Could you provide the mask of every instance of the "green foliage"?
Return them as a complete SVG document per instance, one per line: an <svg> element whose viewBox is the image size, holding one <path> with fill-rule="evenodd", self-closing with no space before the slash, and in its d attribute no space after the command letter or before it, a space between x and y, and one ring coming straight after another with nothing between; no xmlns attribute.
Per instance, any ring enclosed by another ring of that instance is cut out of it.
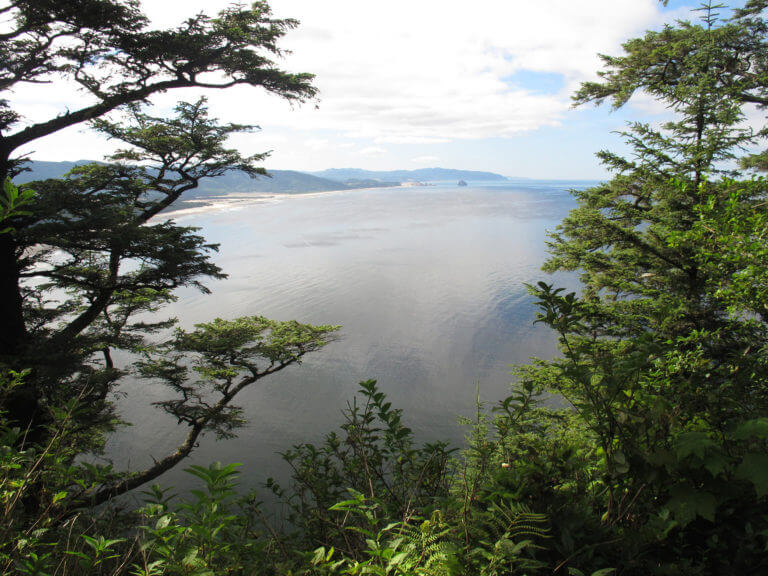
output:
<svg viewBox="0 0 768 576"><path fill-rule="evenodd" d="M214 464L207 467L191 466L185 471L204 482L205 489L191 491L193 499L182 501L174 511L165 492L155 485L148 494L150 501L144 510L148 522L139 538L139 561L133 564L132 574L179 574L200 576L214 574L244 574L256 573L263 558L263 544L256 529L250 500L237 497L236 490L237 464L222 465Z"/></svg>
<svg viewBox="0 0 768 576"><path fill-rule="evenodd" d="M14 233L14 240L23 252L16 264L26 282L23 302L28 323L26 345L8 361L31 370L26 382L0 399L19 425L29 426L35 441L43 444L50 423L42 406L65 406L74 401L78 408L72 415L81 425L82 434L68 437L80 452L100 449L104 434L118 424L109 395L124 374L137 370L145 376L164 381L180 396L160 405L188 427L187 439L177 450L144 471L121 478L113 473L102 487L79 487L78 502L97 503L153 479L188 455L203 432L213 431L220 437L230 437L243 420L233 401L240 391L261 378L300 361L303 355L323 347L336 327L315 327L293 322L274 322L261 317L214 321L188 333L179 330L172 341L157 345L154 335L173 326L174 320L136 318L143 313L156 315L164 304L174 299L173 288L189 284L207 292L199 277L225 277L209 256L216 249L190 228L151 219L204 177L213 177L234 166L247 171L258 172L251 164L260 157L245 159L223 145L227 137L242 126L220 125L208 117L203 100L177 106L177 116L169 120L153 118L133 109L131 124L98 123L111 136L123 138L132 148L117 153L115 159L141 161L141 165L99 164L76 167L65 179L38 182L34 208ZM144 355L145 361L132 366L116 366L112 358L115 350ZM197 379L188 374L192 363Z"/></svg>
<svg viewBox="0 0 768 576"><path fill-rule="evenodd" d="M136 3L120 0L80 0L64 3L53 0L15 0L6 7L8 27L1 46L0 89L6 90L21 82L44 82L62 73L76 81L95 98L96 103L56 118L44 132L36 125L13 134L13 139L23 142L103 114L118 106L144 99L152 93L180 87L201 86L212 88L224 88L237 84L260 86L289 100L303 100L315 94L310 74L294 74L279 70L271 59L282 54L277 41L298 23L294 20L271 19L271 10L266 2L255 2L249 7L233 5L214 17L200 14L171 29L152 29ZM4 100L0 112L3 131L17 123L19 117ZM220 71L220 77L210 73Z"/></svg>
<svg viewBox="0 0 768 576"><path fill-rule="evenodd" d="M366 484L382 491L372 497L353 489L343 490L346 495L319 513L334 521L337 531L307 533L316 526L308 522L288 532L277 532L265 520L253 495L240 496L237 491L237 465L191 466L185 470L204 484L204 489L192 490L189 497L176 502L176 498L156 485L146 493L149 498L138 533L113 524L92 525L73 540L54 526L49 534L40 534L9 557L24 574L52 574L58 569L70 574L121 574L144 575L167 574L333 574L432 575L536 573L546 565L534 557L545 548L550 536L546 515L533 512L499 488L497 480L488 475L466 516L445 485L439 493L427 492L429 483L425 481L418 496L414 492L405 510L398 498L392 465L406 456L412 458L427 447L414 448L400 420L400 411L392 408L372 381L362 386L363 397L384 414L367 422L364 446L359 437L350 436L358 450L346 455L347 470L358 470L385 453L389 454L388 483L370 477ZM354 401L350 406L350 421L341 427L351 433L350 423L361 424L362 410L354 418ZM331 488L340 490L347 478L339 476ZM420 477L434 473L429 467L421 466ZM500 429L510 430L510 423L500 423L507 417L499 416ZM301 487L300 481L298 467L294 472L294 483ZM508 400L503 405L508 412L514 403ZM409 471L412 482L417 475L416 469ZM69 496L55 495L53 499L65 499Z"/></svg>
<svg viewBox="0 0 768 576"><path fill-rule="evenodd" d="M493 421L497 435L488 437L488 420L481 411L469 434L471 444L444 474L454 480L438 493L430 494L423 485L421 497L412 497L407 508L403 509L396 490L388 489L374 478L360 483L358 474L365 478L365 471L347 478L341 471L365 470L366 463L377 462L381 451L389 452L400 461L406 455L396 430L401 430L398 417L395 426L384 426L385 421L362 417L352 402L347 413L347 422L341 427L350 434L349 424L357 421L364 430L364 444L359 437L348 435L342 444L353 443L359 449L345 455L335 475L327 473L332 467L314 468L314 482L309 481L306 466L294 466L294 499L305 488L313 497L322 494L340 499L325 512L320 506L306 505L294 517L301 529L298 541L317 546L310 560L315 574L379 574L383 575L472 574L492 575L545 572L547 565L536 556L546 551L549 537L548 515L528 509L522 492L512 493L507 483L513 471L500 463L522 440L524 428L530 432L528 440L542 445L548 441L534 433L535 419L531 411L536 402L532 390L524 390L500 404L500 415ZM373 382L365 382L361 391L368 404L386 407L386 414L393 410ZM314 465L321 460L319 450L302 452ZM339 490L350 482L357 482L361 489L347 489L345 499ZM413 476L420 482L430 470L413 469ZM296 462L297 452L286 455L291 463ZM327 441L336 442L335 436L328 435Z"/></svg>
<svg viewBox="0 0 768 576"><path fill-rule="evenodd" d="M8 176L3 183L3 193L0 197L0 223L13 217L27 216L32 213L22 208L31 204L35 195L35 191L28 189L19 190L12 182ZM0 228L0 234L14 233L14 228L12 227Z"/></svg>
<svg viewBox="0 0 768 576"><path fill-rule="evenodd" d="M167 335L177 321L158 316L162 306L175 299L174 289L188 285L206 292L205 279L226 277L211 259L217 248L190 228L163 217L162 212L202 181L235 169L252 176L266 172L257 165L267 154L244 157L226 145L230 135L253 130L246 124L222 124L208 115L205 99L179 104L167 118L146 113L147 97L174 88L224 88L239 84L261 87L291 101L304 101L315 94L311 75L284 72L271 61L283 54L278 42L297 22L273 18L266 2L228 7L216 17L200 14L173 29L152 29L134 0L79 0L74 2L14 0L2 9L6 26L0 38L0 91L12 90L17 84L69 79L89 93L84 105L50 119L17 127L20 116L0 97L0 179L5 184L0 199L0 263L0 369L4 379L0 400L5 518L1 561L30 573L74 571L116 573L124 569L129 538L106 536L98 505L151 481L188 456L206 431L228 438L243 419L233 402L238 392L259 379L291 365L326 344L336 327L272 321L259 317L209 323L191 332L178 331L170 342L158 344L159 334ZM169 384L181 397L162 405L188 432L181 446L142 471L117 472L109 466L88 463L104 444L105 435L120 424L113 401L115 388L125 375L139 371ZM102 163L78 166L62 179L46 180L18 190L9 179L23 169L24 160L13 156L19 147L86 120L96 130L125 146Z"/></svg>
<svg viewBox="0 0 768 576"><path fill-rule="evenodd" d="M312 560L313 568L321 573L332 573L356 575L363 574L415 576L429 576L438 575L445 576L462 573L455 544L451 540L452 527L443 521L439 511L435 511L430 519L410 524L394 522L377 531L365 531L366 536L364 554L365 558L360 561L344 557L334 561L334 548L327 552L324 546L316 550ZM358 493L354 493L355 499L339 503L335 508L353 513L366 510L365 497Z"/></svg>
<svg viewBox="0 0 768 576"><path fill-rule="evenodd" d="M402 423L402 410L394 409L373 380L360 383L360 402L356 397L344 412L345 421L341 426L342 436L331 431L320 446L309 444L298 445L282 455L293 471L293 482L287 491L272 480L269 484L273 491L284 499L291 523L301 529L302 536L308 543L329 545L345 549L355 557L364 540L361 535L348 532L351 526L357 526L362 517L348 514L333 506L342 500L349 489L363 496L379 510L374 516L407 522L414 515L429 514L448 493L449 485L448 465L450 451L444 442L415 446L411 429Z"/></svg>
<svg viewBox="0 0 768 576"><path fill-rule="evenodd" d="M228 133L249 128L243 125L217 126L206 118L200 103L179 106L177 119L151 118L136 108L153 94L180 88L222 89L238 85L260 87L288 100L302 102L316 95L311 74L282 71L273 61L281 57L280 39L298 23L292 19L273 19L267 2L231 6L214 17L201 13L170 29L152 29L135 0L13 0L2 8L6 25L0 41L0 92L12 91L16 86L67 80L77 84L89 97L72 104L66 112L18 127L21 116L0 93L0 182L20 172L25 158L17 156L19 148L72 126L93 120L95 127L134 146L114 159L123 161L146 160L150 171L137 175L103 173L94 188L81 189L77 199L103 197L109 189L119 197L132 196L135 202L124 202L121 211L129 226L141 215L147 220L171 204L182 191L197 187L198 178L215 175L228 168L244 169L252 174L264 172L251 164L265 155L243 158L221 146ZM25 245L9 234L0 234L0 261L7 273L0 277L0 324L6 328L0 334L0 347L15 370L26 367L23 362L13 363L13 355L38 348L38 343L30 345L30 331L49 320L41 313L29 317L30 296L24 290L36 283L26 280ZM59 344L79 335L105 308L114 292L114 269L124 255L119 253L100 277L87 261L74 263L75 268L66 270L64 282L71 281L71 272L83 272L86 293L100 279L103 291L89 304L91 312L73 325ZM186 245L186 254L175 251L174 263L203 254L206 249L179 229L170 233L170 246ZM24 226L26 215L15 210L3 224L5 230ZM132 114L135 126L104 120L110 112ZM79 231L88 231L74 218L63 237L74 239ZM149 204L139 196L153 190L164 197ZM93 224L106 222L92 211ZM194 275L182 277L181 283L193 281ZM155 252L150 260L164 259ZM25 413L34 411L34 406L24 408ZM35 251L46 246L36 242ZM83 302L75 301L70 312ZM215 270L197 270L204 275ZM103 251L106 243L96 244Z"/></svg>
<svg viewBox="0 0 768 576"><path fill-rule="evenodd" d="M474 572L482 572L493 566L502 573L509 571L530 574L551 572L555 567L606 563L598 547L611 536L601 521L601 505L604 501L605 486L594 436L575 413L567 410L555 410L541 405L543 365L518 369L519 381L512 395L497 404L493 420L478 412L461 472L463 490L458 494L463 502L462 516L466 541L474 545L468 552Z"/></svg>
<svg viewBox="0 0 768 576"><path fill-rule="evenodd" d="M533 558L538 550L545 549L535 542L548 539L547 518L545 514L530 512L526 506L507 500L497 498L492 500L482 514L478 514L471 528L477 543L468 551L467 558L469 563L478 574L492 576L517 572L533 574L546 569L546 564Z"/></svg>
<svg viewBox="0 0 768 576"><path fill-rule="evenodd" d="M239 391L260 378L299 361L304 354L320 348L333 328L257 320L243 319L204 328L159 346L156 335L172 329L176 320L157 317L162 306L175 299L174 289L190 285L205 292L204 279L226 277L210 258L217 248L191 229L164 218L160 214L201 181L235 169L252 176L266 172L257 165L267 154L244 157L226 145L230 135L253 130L245 124L222 124L208 115L205 99L178 104L170 117L153 117L143 109L148 95L174 88L197 86L223 88L237 84L260 86L290 100L303 100L315 94L310 75L281 72L269 58L282 54L277 42L296 21L271 19L267 3L230 7L214 18L201 14L172 30L151 30L135 2L120 0L88 0L67 4L18 0L3 9L8 27L0 39L0 90L9 90L18 82L45 82L60 75L74 80L92 95L91 104L11 133L18 119L5 100L0 100L0 176L4 182L0 259L6 272L0 279L0 367L26 372L25 380L0 397L0 408L14 425L27 430L27 442L44 447L58 433L52 412L67 406L76 434L66 434L70 465L77 454L100 451L106 434L120 424L112 400L120 378L140 368L132 363L141 353L147 357L142 368L148 372L162 350L170 355L152 376L163 378L179 368L171 385L183 398L162 406L189 428L185 443L141 473L119 474L107 468L99 472L102 483L74 483L66 503L71 508L96 505L153 479L186 457L206 430L230 437L243 418L232 402ZM35 191L15 188L7 177L19 171L22 161L10 158L17 147L82 121L125 146L102 163L76 167L62 179L34 183ZM199 379L191 383L178 381L197 357ZM214 337L220 349L206 351L192 342L195 338ZM240 329L246 340L233 338ZM116 364L115 351L125 360ZM169 367L170 358L180 366Z"/></svg>
<svg viewBox="0 0 768 576"><path fill-rule="evenodd" d="M106 515L81 521L79 517L66 514L67 506L76 492L102 484L109 479L110 469L84 463L73 464L72 460L77 453L74 447L79 433L76 415L80 408L75 399L65 407L51 410L50 418L51 426L46 445L35 445L19 427L10 427L4 414L0 426L0 509L3 513L0 528L0 571L8 573L12 566L18 573L45 575L64 569L73 573L98 574L103 569L111 572L115 561L122 555L123 551L114 549L124 541L120 538L108 539L96 532L110 523ZM0 392L4 395L23 384L23 379L29 374L9 372L0 376Z"/></svg>
<svg viewBox="0 0 768 576"><path fill-rule="evenodd" d="M227 320L217 319L210 323L198 324L193 332L177 329L173 339L161 345L145 349L146 359L138 364L141 376L161 380L176 394L175 398L155 404L191 427L214 431L219 438L231 438L236 428L244 423L240 409L230 404L236 395L246 387L261 379L300 361L305 354L322 348L340 327L334 326L314 326L302 324L295 321L281 322L257 316ZM194 380L189 372L198 376Z"/></svg>
<svg viewBox="0 0 768 576"><path fill-rule="evenodd" d="M765 353L768 342L764 288L767 187L763 178L745 178L727 164L758 137L742 125L744 103L767 104L762 55L765 49L764 3L750 2L750 8L723 22L710 2L701 8L703 24L680 23L626 43L622 57L603 57L606 65L601 82L585 84L575 97L577 103L608 100L620 107L639 89L651 94L677 114L675 119L658 128L635 123L624 134L634 153L630 160L605 151L600 157L617 175L608 183L576 193L579 204L552 236L546 270L577 270L583 285L579 293L568 294L543 282L531 288L540 310L539 320L558 332L563 357L529 368L528 378L567 399L594 445L604 498L590 500L598 511L607 541L621 542L621 552L591 539L600 532L585 529L581 545L601 547L602 562L628 573L738 573L762 566L768 515L764 476L768 446L760 436L760 423L768 414ZM596 555L590 569L601 569Z"/></svg>

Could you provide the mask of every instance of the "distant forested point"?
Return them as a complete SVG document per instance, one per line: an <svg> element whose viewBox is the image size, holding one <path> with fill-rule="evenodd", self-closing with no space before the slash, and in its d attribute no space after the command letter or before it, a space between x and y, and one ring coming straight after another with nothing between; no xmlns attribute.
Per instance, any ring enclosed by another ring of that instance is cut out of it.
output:
<svg viewBox="0 0 768 576"><path fill-rule="evenodd" d="M400 186L403 182L447 180L504 181L509 179L496 173L436 168L427 169L384 171L373 171L358 169L332 169L311 173L289 170L270 170L267 176L258 176L254 178L240 171L232 170L216 178L206 178L201 180L197 188L187 191L180 202L205 200L222 194L241 193L277 193L290 194ZM78 161L30 161L26 166L28 170L20 174L15 180L20 184L40 180L59 178L75 167L94 162L89 160Z"/></svg>
<svg viewBox="0 0 768 576"><path fill-rule="evenodd" d="M507 181L507 177L496 173L480 171L462 170L439 168L427 168L411 170L376 171L350 168L330 169L322 171L309 172L315 176L340 181L346 181L351 179L407 182L408 181L457 181L462 179L469 181Z"/></svg>
<svg viewBox="0 0 768 576"><path fill-rule="evenodd" d="M197 188L185 192L183 200L199 200L225 193L301 193L377 187L397 186L401 183L371 179L352 178L344 181L320 177L303 172L288 170L270 170L267 176L258 176L254 178L243 172L235 170L231 170L218 177L201 179ZM21 184L33 181L60 178L75 167L92 163L91 159L75 161L31 161L26 166L28 170L16 177L15 181Z"/></svg>

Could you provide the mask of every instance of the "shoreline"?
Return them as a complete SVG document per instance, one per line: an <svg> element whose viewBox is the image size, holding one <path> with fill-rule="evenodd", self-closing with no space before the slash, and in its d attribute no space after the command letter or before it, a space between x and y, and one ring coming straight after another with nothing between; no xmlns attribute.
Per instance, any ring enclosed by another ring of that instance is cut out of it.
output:
<svg viewBox="0 0 768 576"><path fill-rule="evenodd" d="M348 188L333 190L298 192L240 192L228 193L208 198L179 199L177 206L162 212L156 216L189 216L214 212L221 212L238 211L247 206L295 197L317 197L322 195L380 190L403 187L402 183L397 186L389 186L357 188Z"/></svg>

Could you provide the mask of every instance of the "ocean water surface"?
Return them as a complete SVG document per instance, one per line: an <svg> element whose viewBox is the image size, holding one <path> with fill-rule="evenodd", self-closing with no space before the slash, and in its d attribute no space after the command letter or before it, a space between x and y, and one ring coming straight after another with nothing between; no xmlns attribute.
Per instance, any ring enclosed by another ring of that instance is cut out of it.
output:
<svg viewBox="0 0 768 576"><path fill-rule="evenodd" d="M472 415L477 388L483 401L493 404L509 393L511 364L526 363L531 356L550 358L555 354L555 335L534 322L535 310L523 284L542 280L573 286L573 278L564 274L549 277L539 270L546 255L546 236L575 204L567 191L592 183L532 180L494 183L473 183L461 188L454 182L421 187L402 187L297 195L255 196L247 201L223 199L210 206L171 214L180 224L197 226L208 240L221 245L215 259L230 278L206 283L213 293L205 295L191 289L180 289L177 302L163 310L186 328L207 320L259 314L276 319L342 325L340 339L278 374L259 381L236 398L249 420L234 440L218 441L211 435L204 437L187 463L242 462L242 483L257 488L268 476L285 480L289 471L278 454L301 442L318 442L342 421L341 410L357 391L360 380L376 379L395 407L404 408L404 420L421 440L447 439L460 446L464 431L457 422L457 415ZM174 450L186 432L151 403L168 397L162 385L130 380L120 389L119 414L132 424L110 437L105 454L119 466L138 469ZM185 487L188 482L180 467L163 476L162 483Z"/></svg>

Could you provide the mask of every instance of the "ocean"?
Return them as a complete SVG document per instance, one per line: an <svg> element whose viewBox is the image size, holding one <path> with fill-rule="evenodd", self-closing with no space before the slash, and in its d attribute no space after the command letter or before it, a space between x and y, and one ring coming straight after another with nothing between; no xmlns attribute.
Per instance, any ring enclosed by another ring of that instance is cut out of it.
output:
<svg viewBox="0 0 768 576"><path fill-rule="evenodd" d="M568 191L595 183L529 180L499 182L435 183L431 185L292 195L259 195L221 199L209 205L170 213L179 224L197 227L209 241L220 245L215 261L229 276L226 280L206 282L212 293L207 296L189 287L177 291L178 301L163 310L165 316L176 316L184 328L218 317L227 318L257 314L280 320L342 325L340 339L280 373L260 381L241 393L235 402L244 408L247 423L235 439L220 441L206 435L187 463L242 462L242 484L258 488L269 476L285 480L289 470L278 454L301 442L318 442L343 421L342 410L355 394L360 380L375 379L419 440L444 439L459 447L465 432L457 418L475 413L476 394L489 407L509 394L511 365L528 362L531 357L551 358L556 352L556 336L543 325L534 325L536 310L524 286L541 280L575 288L575 278L569 274L547 275L539 270L546 257L546 238L575 204ZM132 424L109 437L105 454L120 468L139 469L176 448L185 431L151 403L168 397L167 391L156 383L130 379L121 387L117 402L120 416ZM179 467L163 476L161 483L185 488L189 481Z"/></svg>

